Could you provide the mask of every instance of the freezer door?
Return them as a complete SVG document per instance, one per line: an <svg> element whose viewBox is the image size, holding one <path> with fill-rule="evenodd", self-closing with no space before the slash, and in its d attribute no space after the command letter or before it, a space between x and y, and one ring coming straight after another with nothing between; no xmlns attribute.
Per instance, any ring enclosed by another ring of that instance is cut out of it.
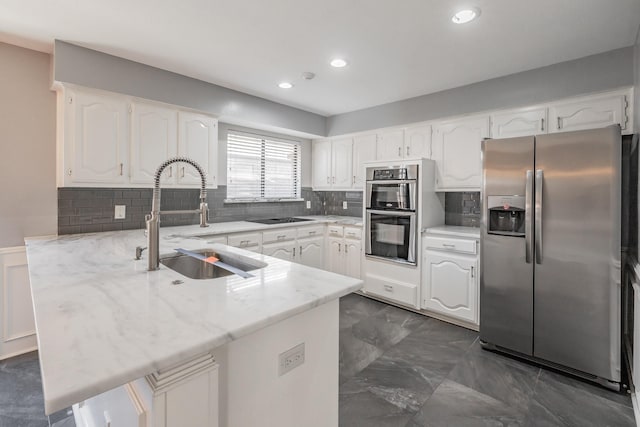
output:
<svg viewBox="0 0 640 427"><path fill-rule="evenodd" d="M483 141L482 152L483 166L482 219L481 223L480 332L480 340L528 355L532 355L533 331L533 287L532 226L531 205L533 195L534 137L516 138L488 140ZM510 233L498 234L490 229L490 209L499 210L503 204L505 213L523 199L525 200L525 236Z"/></svg>
<svg viewBox="0 0 640 427"><path fill-rule="evenodd" d="M597 130L561 133L536 137L536 209L535 234L536 252L534 296L534 356L613 381L620 381L620 183L621 145L620 129L616 126Z"/></svg>

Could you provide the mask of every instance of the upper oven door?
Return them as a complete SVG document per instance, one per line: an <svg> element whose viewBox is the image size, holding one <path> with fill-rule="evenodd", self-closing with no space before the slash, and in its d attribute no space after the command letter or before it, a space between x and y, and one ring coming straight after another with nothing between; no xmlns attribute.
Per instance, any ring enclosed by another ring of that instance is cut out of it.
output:
<svg viewBox="0 0 640 427"><path fill-rule="evenodd" d="M366 219L365 254L369 257L374 257L386 259L392 261L416 265L417 242L416 237L416 214L412 212L393 212L385 211L367 210Z"/></svg>
<svg viewBox="0 0 640 427"><path fill-rule="evenodd" d="M366 186L367 204L367 209L390 210L399 210L416 211L416 188L417 184L415 180L386 180L384 181L368 181Z"/></svg>

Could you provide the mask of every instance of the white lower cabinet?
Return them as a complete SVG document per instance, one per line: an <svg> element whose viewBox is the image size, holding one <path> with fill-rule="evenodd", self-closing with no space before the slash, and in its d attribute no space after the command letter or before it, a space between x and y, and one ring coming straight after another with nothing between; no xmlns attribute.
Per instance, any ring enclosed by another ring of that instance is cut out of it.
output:
<svg viewBox="0 0 640 427"><path fill-rule="evenodd" d="M422 308L454 319L458 319L473 324L478 324L479 312L479 274L478 269L479 263L477 254L464 253L452 251L447 251L430 248L431 244L427 243L423 255L422 288ZM462 243L458 245L465 249L469 246L463 243L471 243L475 248L476 242L472 240L452 239L450 245L456 247L456 241ZM438 238L437 244L444 238ZM424 241L428 242L429 236Z"/></svg>
<svg viewBox="0 0 640 427"><path fill-rule="evenodd" d="M326 269L333 272L356 278L361 278L361 258L362 254L361 235L361 229L354 227L347 227L331 225L328 229L327 247L328 245Z"/></svg>
<svg viewBox="0 0 640 427"><path fill-rule="evenodd" d="M305 238L297 240L298 251L294 260L295 261L307 266L323 269L324 263L324 236L319 236L317 237Z"/></svg>
<svg viewBox="0 0 640 427"><path fill-rule="evenodd" d="M178 366L162 370L91 398L73 406L75 422L78 427L91 427L98 426L115 427L119 426L134 427L217 427L219 423L219 384L218 365L211 355L207 354L193 359Z"/></svg>
<svg viewBox="0 0 640 427"><path fill-rule="evenodd" d="M29 278L25 247L0 248L0 360L38 349L37 344Z"/></svg>

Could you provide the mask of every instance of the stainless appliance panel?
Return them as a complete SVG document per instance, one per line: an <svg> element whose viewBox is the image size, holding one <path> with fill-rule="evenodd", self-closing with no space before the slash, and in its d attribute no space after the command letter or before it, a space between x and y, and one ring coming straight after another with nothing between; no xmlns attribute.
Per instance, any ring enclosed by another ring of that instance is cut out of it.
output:
<svg viewBox="0 0 640 427"><path fill-rule="evenodd" d="M619 382L620 344L619 290L620 272L620 175L621 147L619 126L604 129L543 135L536 138L536 161L537 201L541 215L537 220L542 226L536 230L537 239L534 298L534 356L604 378Z"/></svg>
<svg viewBox="0 0 640 427"><path fill-rule="evenodd" d="M417 207L417 181L413 180L399 180L395 181L387 180L382 181L368 181L366 185L366 207L370 209L408 210L415 211Z"/></svg>
<svg viewBox="0 0 640 427"><path fill-rule="evenodd" d="M373 166L365 168L366 176L366 181L395 179L414 180L418 179L418 165L412 164L414 165L403 165Z"/></svg>
<svg viewBox="0 0 640 427"><path fill-rule="evenodd" d="M367 210L366 215L365 256L373 258L379 258L401 263L416 265L417 241L416 213L412 212L399 212L376 210Z"/></svg>
<svg viewBox="0 0 640 427"><path fill-rule="evenodd" d="M521 205L524 197L526 213L531 210L527 195L527 172L534 168L534 137L529 137L507 139L485 140L482 145L483 173L483 196L481 230L481 277L480 340L529 355L533 354L533 264L527 261L527 238L523 235L500 235L488 233L489 221L489 196L524 196L511 198ZM531 215L526 214L525 230L530 230Z"/></svg>

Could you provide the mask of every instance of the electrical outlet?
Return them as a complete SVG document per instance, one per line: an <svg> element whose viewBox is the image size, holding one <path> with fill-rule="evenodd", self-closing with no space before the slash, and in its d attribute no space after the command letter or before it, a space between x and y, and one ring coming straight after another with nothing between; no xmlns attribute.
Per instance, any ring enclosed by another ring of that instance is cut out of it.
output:
<svg viewBox="0 0 640 427"><path fill-rule="evenodd" d="M306 201L306 209L311 209L311 201Z"/></svg>
<svg viewBox="0 0 640 427"><path fill-rule="evenodd" d="M343 201L342 205L343 209L345 209L346 211L347 207L347 201Z"/></svg>
<svg viewBox="0 0 640 427"><path fill-rule="evenodd" d="M115 219L125 219L126 217L126 205L115 205L115 209L114 216Z"/></svg>
<svg viewBox="0 0 640 427"><path fill-rule="evenodd" d="M305 360L305 346L304 342L284 352L279 355L279 376L283 375L297 367L303 364Z"/></svg>

